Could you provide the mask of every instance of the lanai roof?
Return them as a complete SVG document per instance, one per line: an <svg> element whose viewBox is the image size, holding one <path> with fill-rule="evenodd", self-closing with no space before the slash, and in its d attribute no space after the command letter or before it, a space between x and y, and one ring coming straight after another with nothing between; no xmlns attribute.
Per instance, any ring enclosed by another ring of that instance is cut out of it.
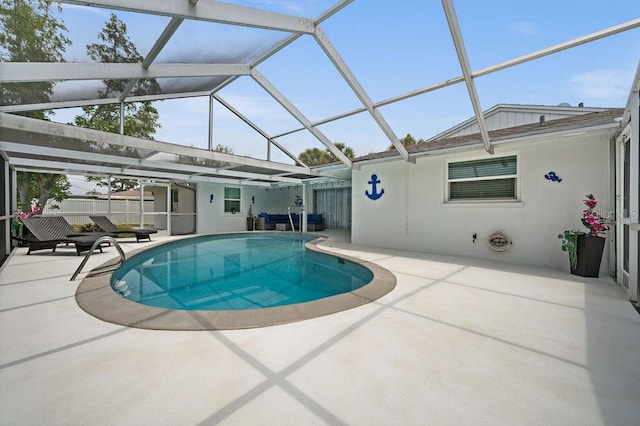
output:
<svg viewBox="0 0 640 426"><path fill-rule="evenodd" d="M61 0L63 10L75 10L89 21L93 13L114 13L130 27L144 60L138 63L98 63L83 52L87 43L95 42L96 28L69 33L75 44L63 62L0 62L0 80L4 86L32 87L36 82L55 82L52 95L44 102L23 99L14 104L0 99L0 152L14 169L79 174L97 174L157 179L251 184L255 185L294 184L322 177L323 172L299 162L296 154L309 146L330 150L348 169L352 164L334 143L368 140L372 128L379 148L393 144L396 154L406 161L420 152L405 149L398 138L429 121L429 112L452 108L466 116L473 115L480 128L479 141L490 152L493 135L485 130L481 104L492 101L491 88L503 73L540 60L550 76L559 72L548 59L578 48L587 56L591 52L582 46L621 42L640 31L640 19L629 6L629 0L619 0L610 17L585 7L589 19L579 21L571 39L550 36L530 51L486 50L486 35L505 39L498 29L507 27L510 22L489 22L478 31L471 26L478 14L477 5L455 4L453 0L438 2L381 2L320 0L286 5L281 2L186 0L152 2L141 0ZM229 155L211 151L216 143L228 144L229 139L218 141L212 135L208 146L188 146L182 141L155 142L46 122L38 123L11 113L45 109L74 108L86 105L195 98L206 99L210 129L214 103L256 135L249 139L256 147L247 155ZM403 66L402 59L392 56L397 46L384 44L384 34L405 34L403 43L414 44L414 54ZM126 80L125 89L105 96L100 94L107 80ZM161 89L156 93L139 93L140 81L155 77ZM300 62L318 61L325 67L304 75L298 74ZM388 17L386 27L368 28L368 17L376 13ZM298 81L302 94L281 91L282 78ZM261 110L273 112L257 118L245 106L258 101ZM332 34L345 33L347 40L334 47ZM421 84L408 83L417 70L424 77ZM252 86L251 100L235 87ZM372 83L371 76L387 76L385 85ZM272 82L276 67L287 70ZM424 25L406 26L416 19ZM460 103L449 102L453 92ZM491 7L509 7L508 1ZM309 107L321 104L320 113ZM276 125L276 117L288 116ZM444 37L447 43L433 44ZM638 74L631 86L638 86ZM486 86L476 86L482 78ZM528 83L519 79L522 88Z"/></svg>

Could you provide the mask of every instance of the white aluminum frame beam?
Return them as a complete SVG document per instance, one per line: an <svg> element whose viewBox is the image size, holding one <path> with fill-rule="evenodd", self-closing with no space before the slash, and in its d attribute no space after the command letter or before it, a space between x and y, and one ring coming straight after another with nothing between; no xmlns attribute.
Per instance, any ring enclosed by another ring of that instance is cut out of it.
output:
<svg viewBox="0 0 640 426"><path fill-rule="evenodd" d="M183 19L174 17L165 28L162 34L159 36L154 45L142 62L142 67L146 71L173 35L183 21ZM124 102L133 88L140 79L132 79L126 85L119 97L120 102Z"/></svg>
<svg viewBox="0 0 640 426"><path fill-rule="evenodd" d="M564 42L497 64L472 72L470 76L474 78L486 75L511 67L566 50L580 45L585 44L639 27L640 27L640 17L639 18L617 25ZM464 76L458 76L447 80L374 103L372 107L377 108L437 90L446 87L461 83L465 81ZM316 126L324 124L367 111L366 107L353 110L317 121L312 125ZM272 136L276 138L295 133L305 129L302 127ZM628 122L627 118L624 122Z"/></svg>
<svg viewBox="0 0 640 426"><path fill-rule="evenodd" d="M282 176L278 174L272 175L239 171L233 170L160 161L145 160L136 158L90 152L86 152L57 148L37 146L12 142L5 142L0 140L0 152L5 152L25 154L34 154L34 148L37 148L37 155L42 157L96 162L123 166L128 169L132 167L154 169L148 172L153 174L155 170L181 172L186 172L193 175L217 175L255 180L261 180L302 184L302 179ZM87 172L91 172L93 165L84 164L88 168ZM8 159L17 159L9 154Z"/></svg>
<svg viewBox="0 0 640 426"><path fill-rule="evenodd" d="M279 149L286 155L297 163L304 167L309 167L296 158L294 154L289 151L280 144L272 139L266 132L257 125L250 120L230 104L223 99L217 94L213 94L212 97L236 116L255 131L265 138L268 142L275 145Z"/></svg>
<svg viewBox="0 0 640 426"><path fill-rule="evenodd" d="M54 136L106 143L115 145L160 152L203 158L230 163L286 172L314 175L320 175L307 167L303 167L270 161L256 159L194 148L163 142L141 139L129 136L83 128L4 113L0 113L0 127Z"/></svg>
<svg viewBox="0 0 640 426"><path fill-rule="evenodd" d="M268 182L260 182L248 180L210 177L205 176L142 170L137 170L115 167L91 165L91 170L93 175L102 175L121 176L126 178L163 179L197 182L223 183L267 187L272 185ZM48 173L57 173L86 175L86 164L79 164L41 160L18 158L11 158L10 163L19 171L40 171Z"/></svg>
<svg viewBox="0 0 640 426"><path fill-rule="evenodd" d="M84 100L60 102L53 102L38 104L10 105L0 106L0 112L17 112L54 109L72 107L90 106L117 103L123 99L102 99ZM144 96L128 97L123 101L128 102L137 102L194 97L204 96L208 96L218 91L235 80L238 76L231 77L211 90L196 92L187 92L171 94L146 95ZM284 40L249 66L253 67L261 63L300 37L302 33L296 33ZM354 0L343 0L321 15L315 22L316 25L327 19ZM54 89L54 98L55 96L55 87ZM165 31L169 28L170 23ZM198 0L194 0L196 4Z"/></svg>
<svg viewBox="0 0 640 426"><path fill-rule="evenodd" d="M640 92L640 61L639 61L633 81L631 86L630 95L627 101L621 125L624 127L631 121L632 111L632 102L634 102L633 96L635 92L636 93Z"/></svg>
<svg viewBox="0 0 640 426"><path fill-rule="evenodd" d="M314 38L356 95L360 100L375 121L396 149L400 154L404 160L409 160L409 154L405 147L400 141L384 118L374 106L373 102L330 41L327 36L318 25L314 34Z"/></svg>
<svg viewBox="0 0 640 426"><path fill-rule="evenodd" d="M629 254L629 298L636 303L639 303L640 283L640 266L638 263L640 247L638 243L638 236L640 232L640 150L640 91L638 87L638 83L634 83L634 89L630 95L630 106L631 110L630 115L630 148L629 152L630 158L630 175L629 179L630 183L629 194Z"/></svg>
<svg viewBox="0 0 640 426"><path fill-rule="evenodd" d="M482 69L472 73L472 77L479 77L565 50L636 28L640 26L640 17L632 20L552 46L497 64ZM118 103L119 99L100 99L54 102L38 104L8 105L0 106L0 112L19 112L74 107ZM464 76L459 76L444 81L374 103L375 108L391 104L465 81ZM197 92L189 92L166 94L150 95L126 98L126 102L148 101L206 96L214 93L238 77L234 77L212 90ZM301 34L295 34L286 40L253 64L253 66L265 60L299 37ZM314 123L314 125L324 124L366 111L365 107L356 110L340 114ZM275 138L297 132L306 129L302 127L288 131L280 135L272 136ZM345 1L337 5L327 13L336 12L345 4L351 1ZM628 115L625 115L625 122L628 122ZM1 70L5 63L0 63ZM322 19L318 19L317 24ZM53 97L55 98L55 88Z"/></svg>
<svg viewBox="0 0 640 426"><path fill-rule="evenodd" d="M483 112L480 103L466 51L453 4L451 0L442 0L442 3L457 54L463 74L464 80L466 84L468 93L473 107L479 129L485 148L488 153L493 154L493 150L484 119Z"/></svg>
<svg viewBox="0 0 640 426"><path fill-rule="evenodd" d="M95 99L59 102L52 102L36 104L10 105L0 106L0 112L5 112L9 113L29 111L79 107L86 106L93 106L120 103L119 98L108 98L104 99ZM188 98L206 96L210 95L210 91L200 91L198 92L186 92L171 94L160 94L128 97L125 102L138 102ZM55 99L55 87L53 97Z"/></svg>
<svg viewBox="0 0 640 426"><path fill-rule="evenodd" d="M250 74L250 66L243 64L209 64L171 63L155 64L146 69L139 63L62 63L40 62L0 62L1 77L0 81L13 83L26 82L41 82L71 80L105 80L128 79L142 79L176 77L202 77L225 76L233 75L238 76Z"/></svg>
<svg viewBox="0 0 640 426"><path fill-rule="evenodd" d="M333 153L339 160L350 168L353 166L351 160L346 157L343 152L338 149L320 130L313 126L310 120L300 111L270 82L258 71L255 68L250 72L255 81L266 91L292 115L311 133Z"/></svg>
<svg viewBox="0 0 640 426"><path fill-rule="evenodd" d="M472 73L473 77L483 76L503 69L517 65L537 59L584 44L604 38L639 27L640 27L640 17L626 22L598 31L564 42L503 62L480 70Z"/></svg>
<svg viewBox="0 0 640 426"><path fill-rule="evenodd" d="M211 0L200 2L194 5L187 1L181 1L115 0L62 0L59 2L64 3L141 13L229 24L299 33L313 33L314 24L311 19L226 3Z"/></svg>
<svg viewBox="0 0 640 426"><path fill-rule="evenodd" d="M482 69L472 73L472 77L479 77L546 56L629 30L640 27L640 17L633 20L592 33L497 64ZM38 104L10 105L0 106L0 112L18 112L73 107L119 103L118 99L100 99L57 102L53 102ZM375 108L391 104L465 81L463 76L459 76L438 83L374 103ZM218 87L213 91L189 92L170 94L161 94L127 98L128 102L183 98L207 96L222 87ZM313 125L320 125L366 111L366 108L361 108L318 121ZM282 134L273 136L275 138L297 132L306 129L302 127ZM273 54L282 48L287 44L282 44L270 54ZM628 122L629 117L626 113L624 122ZM290 42L296 39L300 36L295 35ZM0 63L1 70L5 63ZM265 59L271 55L265 55Z"/></svg>

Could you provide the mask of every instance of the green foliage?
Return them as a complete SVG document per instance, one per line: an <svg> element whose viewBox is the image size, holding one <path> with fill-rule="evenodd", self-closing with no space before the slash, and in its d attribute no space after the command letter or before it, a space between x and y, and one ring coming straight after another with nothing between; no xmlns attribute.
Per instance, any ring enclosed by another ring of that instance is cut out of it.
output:
<svg viewBox="0 0 640 426"><path fill-rule="evenodd" d="M303 163L309 166L328 163L328 161L325 161L326 150L321 150L317 148L309 148L299 154L298 159Z"/></svg>
<svg viewBox="0 0 640 426"><path fill-rule="evenodd" d="M399 140L402 144L402 145L406 147L412 145L413 145L426 142L422 139L416 140L415 139L409 132L405 137ZM386 149L395 149L394 145L392 144Z"/></svg>
<svg viewBox="0 0 640 426"><path fill-rule="evenodd" d="M309 148L302 152L298 157L301 162L309 166L334 163L340 161L332 152L327 149L323 150L316 148ZM353 159L355 155L353 148L347 146L343 143L339 142L334 144L348 159Z"/></svg>
<svg viewBox="0 0 640 426"><path fill-rule="evenodd" d="M562 239L562 251L568 252L571 266L574 270L577 266L577 242L578 236L582 235L586 235L586 233L582 231L576 230L565 230L563 233L558 235L558 239Z"/></svg>
<svg viewBox="0 0 640 426"><path fill-rule="evenodd" d="M44 0L0 0L0 61L27 62L64 62L63 54L66 48L72 42L66 37L67 29L63 22L56 19L51 15L51 3ZM67 198L70 185L66 175L18 172L17 177L18 206L20 210L26 212L31 211L35 199L35 206L42 211L49 198L59 202ZM28 104L48 102L53 89L54 82L38 82L34 83L0 84L0 96L5 104ZM51 112L36 111L20 114L40 119L47 119Z"/></svg>
<svg viewBox="0 0 640 426"><path fill-rule="evenodd" d="M23 172L17 172L17 179L18 205L20 210L25 212L31 210L33 201L35 200L35 207L39 207L41 212L48 200L51 199L60 202L68 197L71 185L66 175ZM58 207L54 205L53 208Z"/></svg>
<svg viewBox="0 0 640 426"><path fill-rule="evenodd" d="M136 47L128 37L126 24L119 19L112 13L103 30L97 35L101 42L87 45L87 54L94 60L105 63L139 63L143 59ZM159 123L159 113L149 100L144 102L126 103L124 107L124 134L139 138L153 140L155 132L161 127ZM114 133L120 133L120 104L109 104L96 106L86 106L82 108L83 113L73 119L76 126ZM123 92L128 82L127 80L103 80L104 88L99 91L99 98L114 98ZM160 87L155 79L140 79L129 94L134 96L160 93Z"/></svg>
<svg viewBox="0 0 640 426"><path fill-rule="evenodd" d="M588 208L582 210L581 222L587 227L588 232L577 230L565 230L563 234L559 234L557 238L562 239L562 250L569 253L571 266L574 270L577 265L577 240L580 235L587 235L597 237L602 233L609 230L610 226L604 223L604 220L598 212L594 210L598 203L592 194L587 194L583 204Z"/></svg>
<svg viewBox="0 0 640 426"><path fill-rule="evenodd" d="M188 164L196 166L207 167L211 167L216 168L225 167L229 165L227 162L209 159L184 155L178 155L178 159L181 164ZM217 144L211 151L216 152L233 155L234 153L234 149L233 147L221 144Z"/></svg>
<svg viewBox="0 0 640 426"><path fill-rule="evenodd" d="M116 15L111 14L103 29L98 35L99 42L87 45L87 54L94 60L105 63L140 63L143 59L135 45L128 37L126 24L118 19ZM143 139L153 140L156 131L160 128L158 111L150 101L124 104L124 134ZM82 108L82 114L75 117L73 124L80 127L115 133L120 133L120 104L108 104L96 106L86 106ZM110 187L118 191L130 190L138 186L138 180L115 178L110 180L106 177L86 177L87 181L96 183L101 187ZM99 91L100 98L114 98L123 92L128 82L127 80L103 80L104 88ZM140 79L129 94L133 96L160 93L160 87L155 79ZM118 155L137 157L138 153L135 149L127 147L104 146L95 143L93 147L100 151Z"/></svg>
<svg viewBox="0 0 640 426"><path fill-rule="evenodd" d="M133 189L138 186L138 180L129 179L121 178L112 178L110 182L109 177L91 176L86 177L87 182L94 182L97 186L102 187L108 187L110 186L112 190L119 191L125 191Z"/></svg>
<svg viewBox="0 0 640 426"><path fill-rule="evenodd" d="M101 43L95 43L87 45L87 54L94 60L106 63L140 63L143 59L135 45L129 38L127 34L127 27L125 23L119 20L115 14L111 14L108 22L98 36ZM140 79L131 92L133 96L160 93L160 87L155 79ZM128 82L127 80L104 80L105 88L100 91L101 98L110 97L123 91Z"/></svg>
<svg viewBox="0 0 640 426"><path fill-rule="evenodd" d="M84 233L97 232L101 232L102 230L96 225L92 223L90 224L85 224L74 226L79 232Z"/></svg>
<svg viewBox="0 0 640 426"><path fill-rule="evenodd" d="M221 144L217 144L212 150L212 151L221 153L230 154L234 154L234 149L233 147Z"/></svg>
<svg viewBox="0 0 640 426"><path fill-rule="evenodd" d="M67 29L62 21L56 20L50 13L51 4L44 0L0 0L0 61L27 62L64 62L63 55L66 47L72 43L66 36ZM28 104L48 102L53 88L54 82L33 82L31 83L3 83L0 87L0 96L5 104ZM44 119L52 112L35 111L21 114L35 118Z"/></svg>

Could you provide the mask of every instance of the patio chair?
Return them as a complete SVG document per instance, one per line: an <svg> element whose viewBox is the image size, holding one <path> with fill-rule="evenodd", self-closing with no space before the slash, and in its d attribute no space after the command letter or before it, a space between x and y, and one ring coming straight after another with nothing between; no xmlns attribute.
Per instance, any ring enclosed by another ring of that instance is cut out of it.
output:
<svg viewBox="0 0 640 426"><path fill-rule="evenodd" d="M65 237L92 236L96 238L103 236L113 236L115 235L105 232L78 232L63 216L39 216L38 219L43 226L54 235Z"/></svg>
<svg viewBox="0 0 640 426"><path fill-rule="evenodd" d="M89 250L100 236L79 236L69 237L47 230L38 217L20 219L24 225L31 234L31 236L15 237L14 238L28 245L28 255L33 251L50 248L55 252L57 245L61 243L74 244L78 256L81 252ZM102 252L102 246L98 246L100 252Z"/></svg>
<svg viewBox="0 0 640 426"><path fill-rule="evenodd" d="M138 243L142 240L147 240L151 241L150 234L157 233L157 229L153 228L133 228L130 230L119 230L116 225L111 222L107 216L89 216L90 218L99 228L108 233L115 234L128 234L133 233L135 236Z"/></svg>

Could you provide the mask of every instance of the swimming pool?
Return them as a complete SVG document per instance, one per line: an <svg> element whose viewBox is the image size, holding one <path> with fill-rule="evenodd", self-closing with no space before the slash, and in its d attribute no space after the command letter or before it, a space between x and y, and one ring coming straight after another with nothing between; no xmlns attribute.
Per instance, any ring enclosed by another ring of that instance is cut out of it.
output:
<svg viewBox="0 0 640 426"><path fill-rule="evenodd" d="M391 272L372 262L328 251L317 245L329 239L324 236L276 232L246 232L234 234L224 234L189 237L166 243L154 244L151 248L136 250L127 254L126 267L112 272L88 274L76 289L76 302L84 311L104 321L131 327L160 330L220 330L262 327L310 319L335 313L367 304L380 298L395 288L396 278ZM289 294L282 288L269 290L253 288L255 281L265 280L264 276L257 275L251 284L242 273L253 265L259 265L264 274L282 275L291 287L306 275L312 288L305 288ZM213 285L208 279L226 269L235 272L236 281L227 290L215 290L210 293L198 292L194 298L186 299L183 294L189 287L199 287L200 282L210 290ZM346 283L336 284L331 280L317 280L317 271L327 268L331 277L344 274L350 276ZM284 240L288 249L273 250L270 242L260 240L268 236ZM298 258L304 258L302 271L288 272L286 266ZM180 267L177 259L186 258L199 257L210 260L200 264L191 259ZM249 254L243 250L248 246L257 246L260 255ZM306 302L299 298L305 293L314 293L317 298ZM227 298L227 292L243 295L245 300ZM214 245L220 245L232 251L224 255ZM152 306L152 299L165 299L161 306ZM142 297L147 305L128 299ZM102 268L115 262L115 257L97 268ZM142 268L128 276L136 264ZM137 275L142 286L138 287L133 278ZM169 297L169 287L179 291ZM144 285L147 280L152 284L149 288ZM198 243L216 241L211 245ZM219 302L217 309L210 307ZM329 287L319 291L317 287Z"/></svg>
<svg viewBox="0 0 640 426"><path fill-rule="evenodd" d="M148 250L129 259L113 274L111 284L116 292L131 301L161 308L191 310L238 310L266 308L306 302L356 290L371 281L373 273L362 265L326 254L307 250L304 243L317 238L309 235L291 233L247 233L234 235L212 235L176 241Z"/></svg>

